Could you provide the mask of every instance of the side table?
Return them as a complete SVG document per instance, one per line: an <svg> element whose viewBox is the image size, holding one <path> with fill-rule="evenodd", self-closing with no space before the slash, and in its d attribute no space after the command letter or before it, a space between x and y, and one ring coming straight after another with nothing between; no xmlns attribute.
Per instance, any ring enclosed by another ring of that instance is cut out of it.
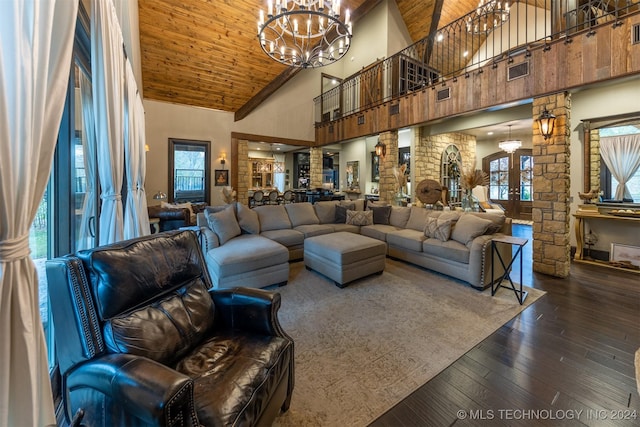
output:
<svg viewBox="0 0 640 427"><path fill-rule="evenodd" d="M491 240L492 254L491 279L491 293L493 297L500 287L513 290L520 305L522 305L528 293L522 289L523 276L522 259L522 250L529 240L527 239L510 236L495 237ZM512 246L517 246L516 252L512 256L507 266L500 253L497 249L497 244L506 244ZM513 263L519 256L520 262L520 274L519 289L517 289L510 276ZM495 255L497 255L501 265L504 269L504 274L496 282L494 275ZM502 285L503 280L508 280L511 286Z"/></svg>

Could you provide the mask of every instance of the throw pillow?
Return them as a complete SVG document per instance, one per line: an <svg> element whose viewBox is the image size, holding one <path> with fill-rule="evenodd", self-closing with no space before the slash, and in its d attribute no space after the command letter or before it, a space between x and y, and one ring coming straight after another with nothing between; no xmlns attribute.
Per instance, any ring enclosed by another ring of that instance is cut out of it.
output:
<svg viewBox="0 0 640 427"><path fill-rule="evenodd" d="M260 234L260 226L258 213L239 202L236 202L237 216L239 225L242 231L249 234Z"/></svg>
<svg viewBox="0 0 640 427"><path fill-rule="evenodd" d="M228 207L227 209L214 213L206 212L207 221L211 230L216 234L220 242L220 245L224 245L229 240L241 234L241 230L232 207Z"/></svg>
<svg viewBox="0 0 640 427"><path fill-rule="evenodd" d="M418 231L423 231L426 223L426 219L428 215L429 211L423 207L412 206L411 211L406 227L408 229L412 229Z"/></svg>
<svg viewBox="0 0 640 427"><path fill-rule="evenodd" d="M335 213L337 202L335 201L320 201L313 204L315 212L321 224L334 223L335 221Z"/></svg>
<svg viewBox="0 0 640 427"><path fill-rule="evenodd" d="M391 212L389 221L390 225L401 228L405 228L410 216L411 211L411 207L399 207L393 206Z"/></svg>
<svg viewBox="0 0 640 427"><path fill-rule="evenodd" d="M346 224L353 225L362 226L373 225L373 211L363 211L347 210Z"/></svg>
<svg viewBox="0 0 640 427"><path fill-rule="evenodd" d="M308 202L301 203L286 204L285 207L293 228L294 227L305 225L310 225L319 224L319 220L315 212L314 208L312 204Z"/></svg>
<svg viewBox="0 0 640 427"><path fill-rule="evenodd" d="M373 212L373 224L380 224L389 225L392 208L391 206L369 206L368 209Z"/></svg>
<svg viewBox="0 0 640 427"><path fill-rule="evenodd" d="M350 210L354 210L355 208L355 204L351 203L353 204L339 204L335 209L335 223L339 224L343 224L346 223L347 215L347 211Z"/></svg>
<svg viewBox="0 0 640 427"><path fill-rule="evenodd" d="M452 221L450 220L444 220L437 218L428 217L426 220L426 223L424 231L425 236L429 238L435 238L443 242L448 241L451 235Z"/></svg>
<svg viewBox="0 0 640 427"><path fill-rule="evenodd" d="M480 218L474 215L466 214L459 218L451 234L451 239L455 240L465 245L467 244L477 237L484 234L492 223L490 220Z"/></svg>

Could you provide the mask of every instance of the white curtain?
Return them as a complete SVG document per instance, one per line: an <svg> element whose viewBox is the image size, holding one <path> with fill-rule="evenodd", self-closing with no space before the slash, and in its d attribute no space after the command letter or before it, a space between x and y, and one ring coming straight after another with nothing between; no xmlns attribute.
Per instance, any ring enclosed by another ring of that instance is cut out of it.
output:
<svg viewBox="0 0 640 427"><path fill-rule="evenodd" d="M95 126L93 110L93 100L91 82L83 72L80 72L80 88L82 112L82 121L83 127L82 138L83 152L86 181L86 187L84 196L80 229L76 249L78 250L91 248L95 246L96 218L97 213L96 198L94 185L96 174L95 166L96 152Z"/></svg>
<svg viewBox="0 0 640 427"><path fill-rule="evenodd" d="M629 179L632 178L640 166L640 135L621 135L601 138L600 143L600 152L603 160L613 176L619 182L615 194L615 199L620 200L624 198L631 199L632 197L630 192L626 185Z"/></svg>
<svg viewBox="0 0 640 427"><path fill-rule="evenodd" d="M146 204L143 211L141 210L140 201L140 189L139 184L144 173L144 160L145 153L144 148L145 140L140 138L139 127L139 113L136 81L131 64L127 60L125 79L126 84L125 113L125 163L127 183L127 192L124 215L124 238L128 239L145 235L150 233Z"/></svg>
<svg viewBox="0 0 640 427"><path fill-rule="evenodd" d="M146 235L150 234L150 229L145 188L146 164L146 143L144 111L143 103L139 93L136 93L135 112L135 134L139 141L137 148L139 157L137 187L138 222L140 229L140 235Z"/></svg>
<svg viewBox="0 0 640 427"><path fill-rule="evenodd" d="M29 230L47 185L67 90L78 2L65 0L24 0L20 1L0 1L0 426L41 426L55 423L55 419L48 368L46 344L39 311L38 280L29 247Z"/></svg>
<svg viewBox="0 0 640 427"><path fill-rule="evenodd" d="M93 94L99 174L102 204L99 224L99 244L102 245L123 240L123 206L121 196L123 181L124 159L124 130L123 126L124 116L124 62L123 39L114 6L111 0L93 0L91 14L91 60L93 87Z"/></svg>

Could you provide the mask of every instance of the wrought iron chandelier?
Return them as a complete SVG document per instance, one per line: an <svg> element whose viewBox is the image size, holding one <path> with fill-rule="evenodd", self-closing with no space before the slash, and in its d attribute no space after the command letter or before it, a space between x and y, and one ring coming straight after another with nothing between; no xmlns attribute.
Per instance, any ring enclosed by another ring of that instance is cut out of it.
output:
<svg viewBox="0 0 640 427"><path fill-rule="evenodd" d="M499 27L509 19L510 13L509 5L507 1L502 2L494 0L480 0L476 10L469 15L466 21L467 32L475 34L486 34Z"/></svg>
<svg viewBox="0 0 640 427"><path fill-rule="evenodd" d="M341 19L341 9L340 0L268 0L266 12L260 8L258 24L258 37L263 51L274 60L289 66L305 68L312 67L319 67L330 64L342 58L349 49L352 35L352 25L348 8L344 14L344 20Z"/></svg>

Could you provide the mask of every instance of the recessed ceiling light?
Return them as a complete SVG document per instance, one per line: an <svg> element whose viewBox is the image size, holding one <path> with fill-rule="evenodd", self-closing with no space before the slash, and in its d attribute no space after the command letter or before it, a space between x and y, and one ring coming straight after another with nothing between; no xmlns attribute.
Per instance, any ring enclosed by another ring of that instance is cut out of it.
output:
<svg viewBox="0 0 640 427"><path fill-rule="evenodd" d="M440 42L442 41L444 37L442 33L439 33L437 36L437 41Z"/></svg>
<svg viewBox="0 0 640 427"><path fill-rule="evenodd" d="M495 134L494 133L493 131L490 131L486 134L491 135Z"/></svg>
<svg viewBox="0 0 640 427"><path fill-rule="evenodd" d="M463 57L467 57L468 55L468 51L464 51L463 53Z"/></svg>

